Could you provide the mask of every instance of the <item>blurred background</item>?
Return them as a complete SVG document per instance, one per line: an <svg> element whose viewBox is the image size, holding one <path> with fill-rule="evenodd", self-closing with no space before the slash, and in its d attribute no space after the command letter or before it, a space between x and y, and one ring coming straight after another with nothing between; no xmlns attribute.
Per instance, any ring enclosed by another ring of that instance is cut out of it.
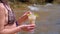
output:
<svg viewBox="0 0 60 34"><path fill-rule="evenodd" d="M24 14L24 12L28 11L29 10L30 10L38 15L37 19L36 20L36 27L34 33L28 32L24 32L22 31L17 33L20 34L60 34L60 0L9 0L9 4L10 2L11 7L13 10L16 16L16 20L17 19Z"/></svg>

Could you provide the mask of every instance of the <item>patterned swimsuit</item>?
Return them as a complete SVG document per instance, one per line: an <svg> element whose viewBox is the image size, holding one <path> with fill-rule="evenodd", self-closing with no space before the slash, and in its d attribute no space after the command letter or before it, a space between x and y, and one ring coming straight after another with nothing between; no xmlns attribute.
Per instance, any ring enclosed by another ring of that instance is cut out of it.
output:
<svg viewBox="0 0 60 34"><path fill-rule="evenodd" d="M8 23L6 23L10 25L16 23L16 25L18 25L16 20L15 17L15 16L12 10L8 9L9 6L4 3L5 2L0 1L2 4L3 2L4 7L8 10Z"/></svg>

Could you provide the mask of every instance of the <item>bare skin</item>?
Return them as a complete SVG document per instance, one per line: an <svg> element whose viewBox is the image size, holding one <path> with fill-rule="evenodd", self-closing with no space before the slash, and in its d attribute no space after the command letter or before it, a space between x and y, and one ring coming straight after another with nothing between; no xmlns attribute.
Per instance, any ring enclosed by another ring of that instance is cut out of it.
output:
<svg viewBox="0 0 60 34"><path fill-rule="evenodd" d="M20 30L26 31L30 31L34 29L35 25L34 24L26 25L21 25L17 27L16 28L16 23L12 24L14 25L8 25L10 24L6 25L8 21L8 12L5 7L4 7L2 3L0 3L0 34L17 34L15 33L22 31ZM20 23L27 19L28 18L24 19L21 21L20 22Z"/></svg>

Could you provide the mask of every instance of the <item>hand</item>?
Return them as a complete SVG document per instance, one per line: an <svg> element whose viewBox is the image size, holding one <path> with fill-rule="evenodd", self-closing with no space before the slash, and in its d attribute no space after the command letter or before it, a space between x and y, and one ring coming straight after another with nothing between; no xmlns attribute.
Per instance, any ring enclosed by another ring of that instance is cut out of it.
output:
<svg viewBox="0 0 60 34"><path fill-rule="evenodd" d="M26 12L22 15L22 16L17 19L19 20L17 20L19 25L23 24L21 23L27 20L28 18L27 14L31 14L33 12L28 11Z"/></svg>
<svg viewBox="0 0 60 34"><path fill-rule="evenodd" d="M21 29L24 31L30 31L34 30L35 26L36 25L33 24L29 25L21 25Z"/></svg>
<svg viewBox="0 0 60 34"><path fill-rule="evenodd" d="M25 12L23 16L26 15L27 17L27 14L32 14L32 12L30 11L26 11L28 12Z"/></svg>

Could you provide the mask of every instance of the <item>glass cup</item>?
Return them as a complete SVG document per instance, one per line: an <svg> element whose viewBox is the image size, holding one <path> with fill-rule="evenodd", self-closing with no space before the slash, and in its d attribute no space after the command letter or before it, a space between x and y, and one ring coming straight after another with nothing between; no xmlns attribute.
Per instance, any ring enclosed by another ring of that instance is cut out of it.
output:
<svg viewBox="0 0 60 34"><path fill-rule="evenodd" d="M29 21L30 24L34 24L35 25L36 16L34 14L30 14L28 17ZM33 34L35 29L34 29L30 31L30 34Z"/></svg>
<svg viewBox="0 0 60 34"><path fill-rule="evenodd" d="M33 14L29 15L28 17L30 24L35 24L36 16Z"/></svg>

